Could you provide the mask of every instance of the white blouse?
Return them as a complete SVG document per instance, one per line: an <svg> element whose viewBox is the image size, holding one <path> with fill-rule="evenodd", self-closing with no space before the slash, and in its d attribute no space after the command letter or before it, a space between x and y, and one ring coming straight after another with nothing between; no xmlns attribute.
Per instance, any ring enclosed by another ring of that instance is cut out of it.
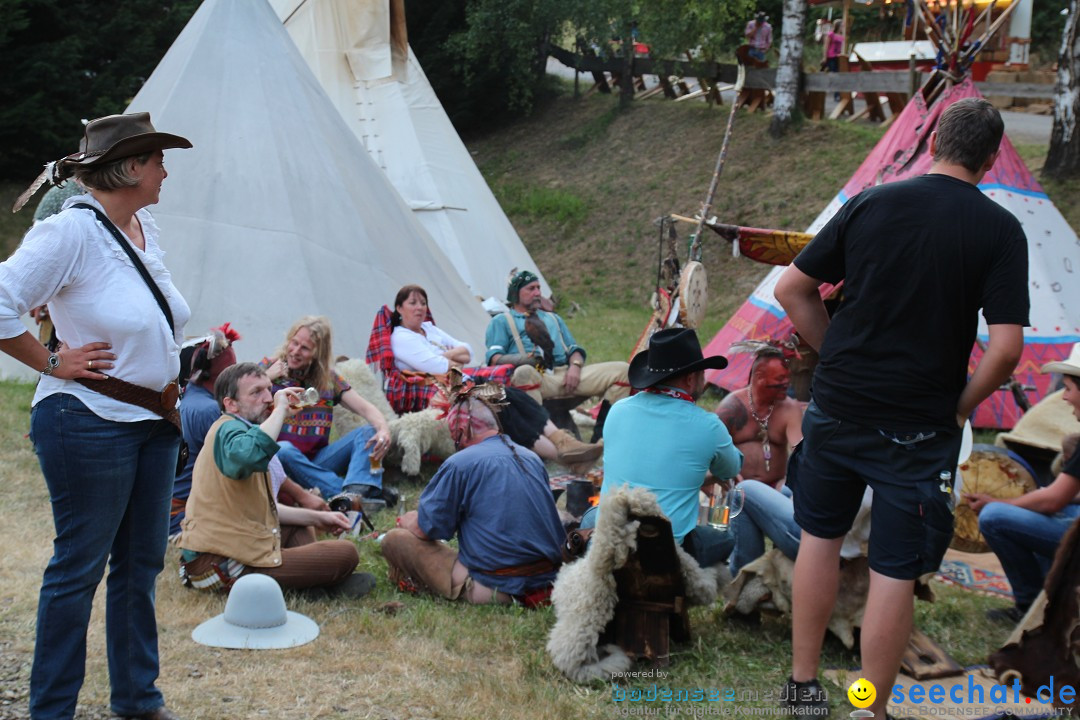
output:
<svg viewBox="0 0 1080 720"><path fill-rule="evenodd" d="M471 346L452 337L430 322L426 321L421 326L424 333L417 333L401 325L394 328L391 337L391 348L395 358L395 364L398 369L410 371L440 374L448 371L451 362L441 354L454 347L463 346L468 349L470 361L474 355Z"/></svg>
<svg viewBox="0 0 1080 720"><path fill-rule="evenodd" d="M65 210L32 226L14 254L0 265L0 338L14 338L27 330L20 317L31 309L47 303L58 337L73 349L95 341L109 342L117 357L107 374L156 391L176 379L179 372L179 350L190 311L163 262L164 253L158 245L159 229L147 209L136 212L145 240L145 252L131 245L166 298L176 327L173 333L149 288L116 240L89 209L66 209L78 201L103 209L90 193L69 198L64 205ZM74 395L98 416L108 420L126 422L159 418L153 412L106 397L75 382L44 375L38 384L33 403L58 392Z"/></svg>

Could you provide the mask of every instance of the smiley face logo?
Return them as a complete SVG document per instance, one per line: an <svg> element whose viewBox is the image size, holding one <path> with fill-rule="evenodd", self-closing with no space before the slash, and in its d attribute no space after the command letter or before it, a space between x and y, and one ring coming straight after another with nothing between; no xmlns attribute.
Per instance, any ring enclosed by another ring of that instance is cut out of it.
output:
<svg viewBox="0 0 1080 720"><path fill-rule="evenodd" d="M864 678L859 678L848 688L847 695L849 700L853 706L860 709L869 707L874 702L876 695L876 690L873 684Z"/></svg>

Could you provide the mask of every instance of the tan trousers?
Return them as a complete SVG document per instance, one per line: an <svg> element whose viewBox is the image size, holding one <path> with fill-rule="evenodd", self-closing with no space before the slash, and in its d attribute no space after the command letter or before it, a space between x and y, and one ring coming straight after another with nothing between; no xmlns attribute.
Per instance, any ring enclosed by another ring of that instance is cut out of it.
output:
<svg viewBox="0 0 1080 720"><path fill-rule="evenodd" d="M510 384L524 390L536 401L541 404L543 400L570 397L587 397L600 396L611 403L628 396L630 389L627 378L628 363L619 361L587 364L582 367L579 384L573 393L567 393L564 384L568 366L560 366L541 374L534 366L526 365L515 368ZM529 386L538 386L528 390Z"/></svg>
<svg viewBox="0 0 1080 720"><path fill-rule="evenodd" d="M512 598L505 593L496 591L473 580L469 575L469 571L458 559L458 552L443 542L420 539L411 532L401 528L393 528L381 540L381 551L388 564L388 573L391 584L396 585L403 580L409 579L422 591L439 596L452 601L462 599L474 604L486 604L491 603L508 604Z"/></svg>

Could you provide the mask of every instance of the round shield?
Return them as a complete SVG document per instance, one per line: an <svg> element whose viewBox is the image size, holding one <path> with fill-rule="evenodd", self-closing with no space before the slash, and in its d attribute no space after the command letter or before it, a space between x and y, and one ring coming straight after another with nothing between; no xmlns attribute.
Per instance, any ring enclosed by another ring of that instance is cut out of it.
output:
<svg viewBox="0 0 1080 720"><path fill-rule="evenodd" d="M685 327L695 329L704 321L707 306L707 296L708 290L706 268L698 261L689 261L681 271L679 285L679 321Z"/></svg>
<svg viewBox="0 0 1080 720"><path fill-rule="evenodd" d="M1019 458L1003 448L984 444L976 444L967 460L959 465L962 480L961 493L985 493L997 499L1005 499L1017 497L1035 489L1036 483L1031 472ZM962 497L956 505L954 534L951 547L960 551L977 553L990 551L978 528L978 517Z"/></svg>

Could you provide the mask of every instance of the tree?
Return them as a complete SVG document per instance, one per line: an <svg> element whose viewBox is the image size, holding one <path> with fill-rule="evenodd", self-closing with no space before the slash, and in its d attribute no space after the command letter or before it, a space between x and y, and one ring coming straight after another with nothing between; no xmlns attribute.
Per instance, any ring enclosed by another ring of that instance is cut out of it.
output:
<svg viewBox="0 0 1080 720"><path fill-rule="evenodd" d="M0 157L0 178L27 182L40 172L42 164L76 150L82 134L80 120L122 112L145 81L199 4L199 0L131 0L109 4L107 11L96 0L4 0L5 22L0 32L0 66L4 67L4 81L0 86L0 146L6 149Z"/></svg>
<svg viewBox="0 0 1080 720"><path fill-rule="evenodd" d="M547 81L545 75L547 43L555 42L574 49L580 43L595 50L601 57L627 57L622 50L633 38L650 46L653 57L683 57L687 49L695 49L695 57L710 59L732 51L741 41L741 32L756 0L515 0L408 0L407 17L410 42L444 106L459 131L484 129L513 116L527 112ZM779 0L760 0L765 8L778 7Z"/></svg>
<svg viewBox="0 0 1080 720"><path fill-rule="evenodd" d="M1080 33L1078 33L1078 0L1070 0L1069 10L1065 25L1059 54L1058 73L1053 105L1054 122L1049 149L1043 171L1044 176L1058 179L1080 176L1080 128L1076 127L1080 112Z"/></svg>
<svg viewBox="0 0 1080 720"><path fill-rule="evenodd" d="M779 62L774 97L773 115L769 132L774 137L783 136L799 116L798 106L799 86L802 71L802 61L804 41L803 32L807 8L807 0L784 0Z"/></svg>

